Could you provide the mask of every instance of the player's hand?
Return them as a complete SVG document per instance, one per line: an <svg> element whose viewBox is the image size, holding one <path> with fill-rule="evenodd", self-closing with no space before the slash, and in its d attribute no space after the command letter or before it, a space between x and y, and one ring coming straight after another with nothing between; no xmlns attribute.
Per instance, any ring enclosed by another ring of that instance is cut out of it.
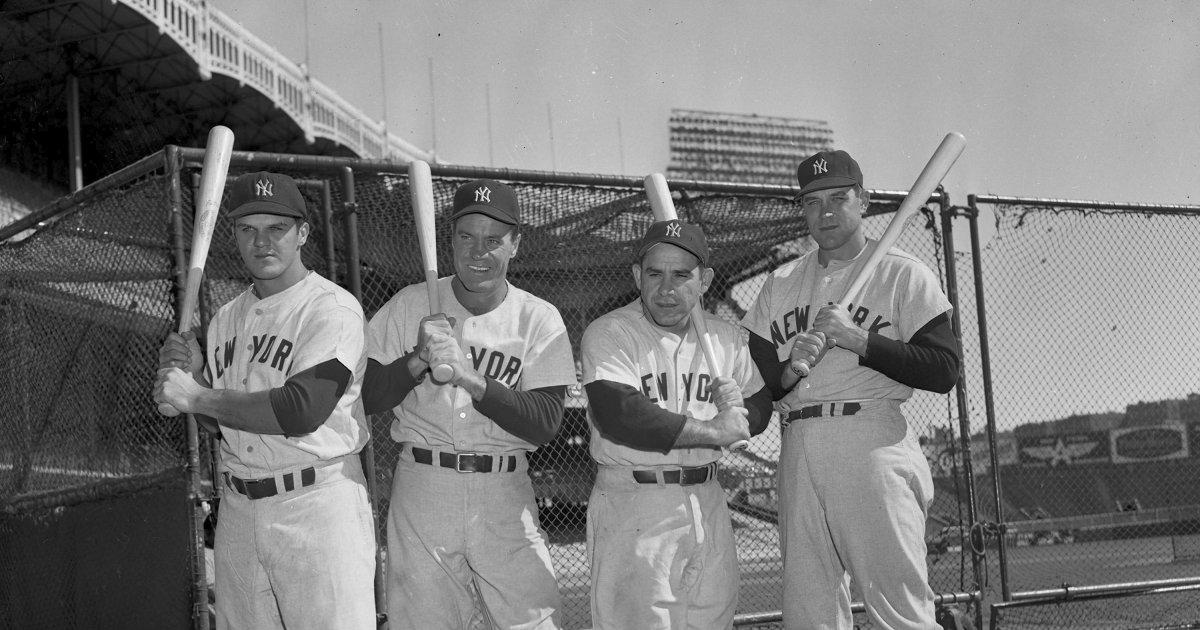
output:
<svg viewBox="0 0 1200 630"><path fill-rule="evenodd" d="M454 338L454 320L443 313L438 313L422 318L419 324L417 346L417 355L422 361L432 365L430 361L429 343L431 338L438 335Z"/></svg>
<svg viewBox="0 0 1200 630"><path fill-rule="evenodd" d="M846 308L834 304L823 306L816 314L811 331L816 331L824 334L827 347L841 347L865 355L867 332L854 324Z"/></svg>
<svg viewBox="0 0 1200 630"><path fill-rule="evenodd" d="M709 420L709 425L715 434L715 444L722 447L726 447L740 440L747 440L751 438L746 408L739 406L731 406L719 410L716 416Z"/></svg>
<svg viewBox="0 0 1200 630"><path fill-rule="evenodd" d="M729 407L744 407L744 402L742 392L740 387L733 379L726 377L716 377L713 382L710 391L711 400L713 401L719 411Z"/></svg>
<svg viewBox="0 0 1200 630"><path fill-rule="evenodd" d="M199 375L203 368L204 358L193 331L187 331L182 333L171 332L160 349L159 354L159 370L175 367L194 375Z"/></svg>
<svg viewBox="0 0 1200 630"><path fill-rule="evenodd" d="M800 363L807 365L810 369L818 363L825 354L828 348L826 336L822 333L810 329L809 331L800 333L795 339L789 353L789 366L796 366Z"/></svg>
<svg viewBox="0 0 1200 630"><path fill-rule="evenodd" d="M205 388L198 383L192 375L177 367L168 367L159 370L156 384L152 395L156 403L169 404L179 411L185 413L192 413L195 409L195 402L201 391Z"/></svg>
<svg viewBox="0 0 1200 630"><path fill-rule="evenodd" d="M452 382L457 383L471 368L471 362L462 349L458 342L453 336L434 331L427 341L426 347L428 354L428 363L432 366L445 364L453 367L455 376Z"/></svg>

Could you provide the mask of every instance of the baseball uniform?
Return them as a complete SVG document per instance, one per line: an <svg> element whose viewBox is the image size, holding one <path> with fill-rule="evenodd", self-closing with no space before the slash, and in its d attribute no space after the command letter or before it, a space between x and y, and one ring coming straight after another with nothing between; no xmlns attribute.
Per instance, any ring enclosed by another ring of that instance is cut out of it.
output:
<svg viewBox="0 0 1200 630"><path fill-rule="evenodd" d="M589 325L582 340L583 379L590 398L591 454L599 466L588 509L587 536L590 549L592 588L592 621L594 629L730 628L737 603L739 580L736 551L725 493L716 480L717 461L723 453L716 447L670 448L679 429L644 427L648 433L675 433L646 438L659 446L635 446L623 437L602 430L597 410L613 391L594 387L600 381L633 389L659 409L707 421L718 413L709 391L713 376L690 326L683 336L666 331L647 319L639 300L602 316ZM764 430L770 406L740 330L717 317L705 313L716 356L748 400L757 393L764 401L751 423L752 434Z"/></svg>
<svg viewBox="0 0 1200 630"><path fill-rule="evenodd" d="M283 291L260 299L251 287L217 311L208 328L205 369L213 388L253 392L282 389L289 378L338 363L353 373L348 386L336 400L328 417L308 433L289 435L266 435L222 427L220 472L224 486L215 543L217 616L219 628L375 628L374 577L375 538L365 479L358 455L369 435L359 394L365 368L363 312L352 295L311 270L302 280Z"/></svg>
<svg viewBox="0 0 1200 630"><path fill-rule="evenodd" d="M868 611L875 623L886 628L935 628L932 592L927 583L924 535L925 513L933 497L933 484L925 457L899 407L911 394L913 388L880 372L888 357L872 357L931 329L948 330L949 304L934 274L919 260L897 249L891 249L848 310L852 321L871 335L867 359L841 347L830 348L818 365L777 403L782 418L783 438L779 469L781 547L784 554L784 624L790 628L851 628L849 581L851 575L862 590ZM820 308L840 300L858 265L869 257L876 243L871 240L852 260L832 260L822 266L816 250L770 273L743 325L751 333L751 348L767 347L765 360L754 350L765 379L771 363L775 372L788 360L793 338L808 329ZM895 368L886 368L894 377L905 378Z"/></svg>
<svg viewBox="0 0 1200 630"><path fill-rule="evenodd" d="M502 417L485 401L476 401L461 387L437 384L426 374L392 409L396 417L390 435L403 447L393 481L388 521L388 610L391 629L465 629L474 612L473 591L477 593L490 622L497 628L545 629L559 627L560 597L545 538L539 522L525 454L538 445L501 427ZM575 382L574 362L565 326L555 306L509 283L503 301L492 310L476 316L459 303L452 288L453 277L438 279L442 310L452 319L455 340L489 382L488 394L559 388L558 421L564 387ZM423 283L402 288L369 322L368 358L386 367L414 351L422 318L430 313L427 292Z"/></svg>

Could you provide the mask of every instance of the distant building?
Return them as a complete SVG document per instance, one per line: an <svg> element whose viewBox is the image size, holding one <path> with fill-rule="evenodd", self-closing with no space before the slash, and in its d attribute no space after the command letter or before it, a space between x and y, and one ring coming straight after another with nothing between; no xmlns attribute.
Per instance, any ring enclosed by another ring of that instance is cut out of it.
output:
<svg viewBox="0 0 1200 630"><path fill-rule="evenodd" d="M812 153L833 147L833 133L826 121L678 109L673 109L670 119L670 160L667 177L677 179L794 185L796 164Z"/></svg>

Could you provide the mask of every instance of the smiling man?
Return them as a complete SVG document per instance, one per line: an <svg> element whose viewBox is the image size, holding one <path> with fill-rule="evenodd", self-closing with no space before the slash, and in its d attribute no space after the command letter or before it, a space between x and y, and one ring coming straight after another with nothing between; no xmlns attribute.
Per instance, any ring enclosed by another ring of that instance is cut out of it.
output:
<svg viewBox="0 0 1200 630"><path fill-rule="evenodd" d="M391 435L402 447L393 482L388 519L388 618L392 630L467 628L474 612L476 591L494 628L548 629L560 627L560 596L534 499L526 454L551 440L561 425L566 387L575 382L574 363L565 325L555 306L507 282L508 269L521 244L519 202L513 189L494 180L476 180L458 187L453 201L451 238L455 275L437 280L443 313L431 316L424 282L401 289L370 321L364 402L368 413L394 412ZM445 383L433 380L429 365L452 365L453 377Z"/></svg>
<svg viewBox="0 0 1200 630"><path fill-rule="evenodd" d="M201 351L193 333L170 334L160 353L160 377L154 393L155 400L195 414L200 423L221 436L221 500L215 540L215 581L217 625L223 628L375 628L374 575L375 536L359 454L369 435L359 393L365 369L363 312L351 294L305 267L300 254L309 234L305 201L291 177L261 171L244 175L231 184L227 202L237 248L253 284L214 314L207 331L207 355Z"/></svg>
<svg viewBox="0 0 1200 630"><path fill-rule="evenodd" d="M591 551L592 623L595 630L730 628L737 603L739 576L731 523L724 492L717 480L717 464L722 448L763 431L771 414L770 399L737 326L702 311L713 339L714 353L730 376L718 377L705 360L691 322L693 310L713 279L706 239L699 227L674 220L653 223L642 238L632 273L640 298L593 321L582 339L584 381L590 405L591 454L599 466L588 509L587 539Z"/></svg>
<svg viewBox="0 0 1200 630"><path fill-rule="evenodd" d="M810 234L819 248L771 273L742 325L750 332L750 350L779 407L783 432L778 478L784 572L783 607L785 628L851 629L850 577L857 581L873 623L885 629L935 630L933 593L927 583L924 525L934 488L926 459L899 406L918 388L946 393L957 381L960 350L950 322L950 305L932 271L917 259L898 249L890 250L848 310L837 306L859 263L867 260L876 244L863 233L862 217L870 202L858 163L844 151L822 151L803 160L796 171L801 189L798 199ZM789 367L792 361L804 361L813 368L807 377Z"/></svg>

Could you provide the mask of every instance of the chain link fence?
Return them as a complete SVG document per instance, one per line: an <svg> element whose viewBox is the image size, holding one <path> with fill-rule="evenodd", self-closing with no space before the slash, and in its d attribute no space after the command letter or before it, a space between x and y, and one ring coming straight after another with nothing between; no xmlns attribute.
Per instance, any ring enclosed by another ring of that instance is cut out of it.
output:
<svg viewBox="0 0 1200 630"><path fill-rule="evenodd" d="M936 495L927 526L931 586L940 594L982 589L995 601L1016 590L1193 575L1200 571L1200 494L1195 485L1200 404L1193 378L1200 335L1188 319L1200 295L1195 283L1196 210L1166 214L979 200L996 222L979 254L955 254L967 378L964 387L975 479L965 477L956 397L919 392L904 408L921 438L935 478ZM180 553L195 560L203 551L196 541L204 501L212 498L213 445L202 432L193 463L185 424L159 418L150 396L158 348L173 322L200 152L184 149L176 171L168 149L57 203L17 228L33 228L32 236L0 245L0 376L13 386L0 390L0 430L12 438L0 445L0 501L11 518L22 518L31 498L54 497L171 471L190 471L191 538ZM639 179L434 166L441 275L451 274L446 213L457 184L484 175L512 183L523 203L523 241L509 280L558 306L575 344L590 320L637 297L630 270L634 245L652 219ZM357 293L369 317L403 286L423 280L405 174L398 165L347 159L239 153L229 176L263 168L293 175L310 203L312 232L303 253L305 264ZM712 246L715 277L705 308L735 322L754 301L764 273L812 248L790 188L676 182L680 218L703 225ZM530 455L530 472L564 600L567 628L589 627L589 581L583 520L594 474L582 387L573 387L562 429L554 441ZM731 504L742 574L739 614L768 613L779 610L780 578L774 473L779 452L779 427L776 418L748 451L725 456L719 477ZM223 214L210 247L199 323L249 284ZM374 471L372 493L381 535L398 447L388 436L389 413L372 417L373 440L363 459ZM910 225L899 246L922 259L947 282L946 235L935 204ZM985 382L975 283L966 280L977 257L983 268L993 373ZM877 190L865 224L869 235L880 235L903 194ZM985 459L988 412L980 393L994 383L997 462ZM981 585L972 574L972 544L982 553ZM996 517L993 469L999 470L1001 518ZM989 522L971 531L971 508ZM1006 529L1004 566L999 538L983 534ZM1063 623L1091 627L1082 611Z"/></svg>

